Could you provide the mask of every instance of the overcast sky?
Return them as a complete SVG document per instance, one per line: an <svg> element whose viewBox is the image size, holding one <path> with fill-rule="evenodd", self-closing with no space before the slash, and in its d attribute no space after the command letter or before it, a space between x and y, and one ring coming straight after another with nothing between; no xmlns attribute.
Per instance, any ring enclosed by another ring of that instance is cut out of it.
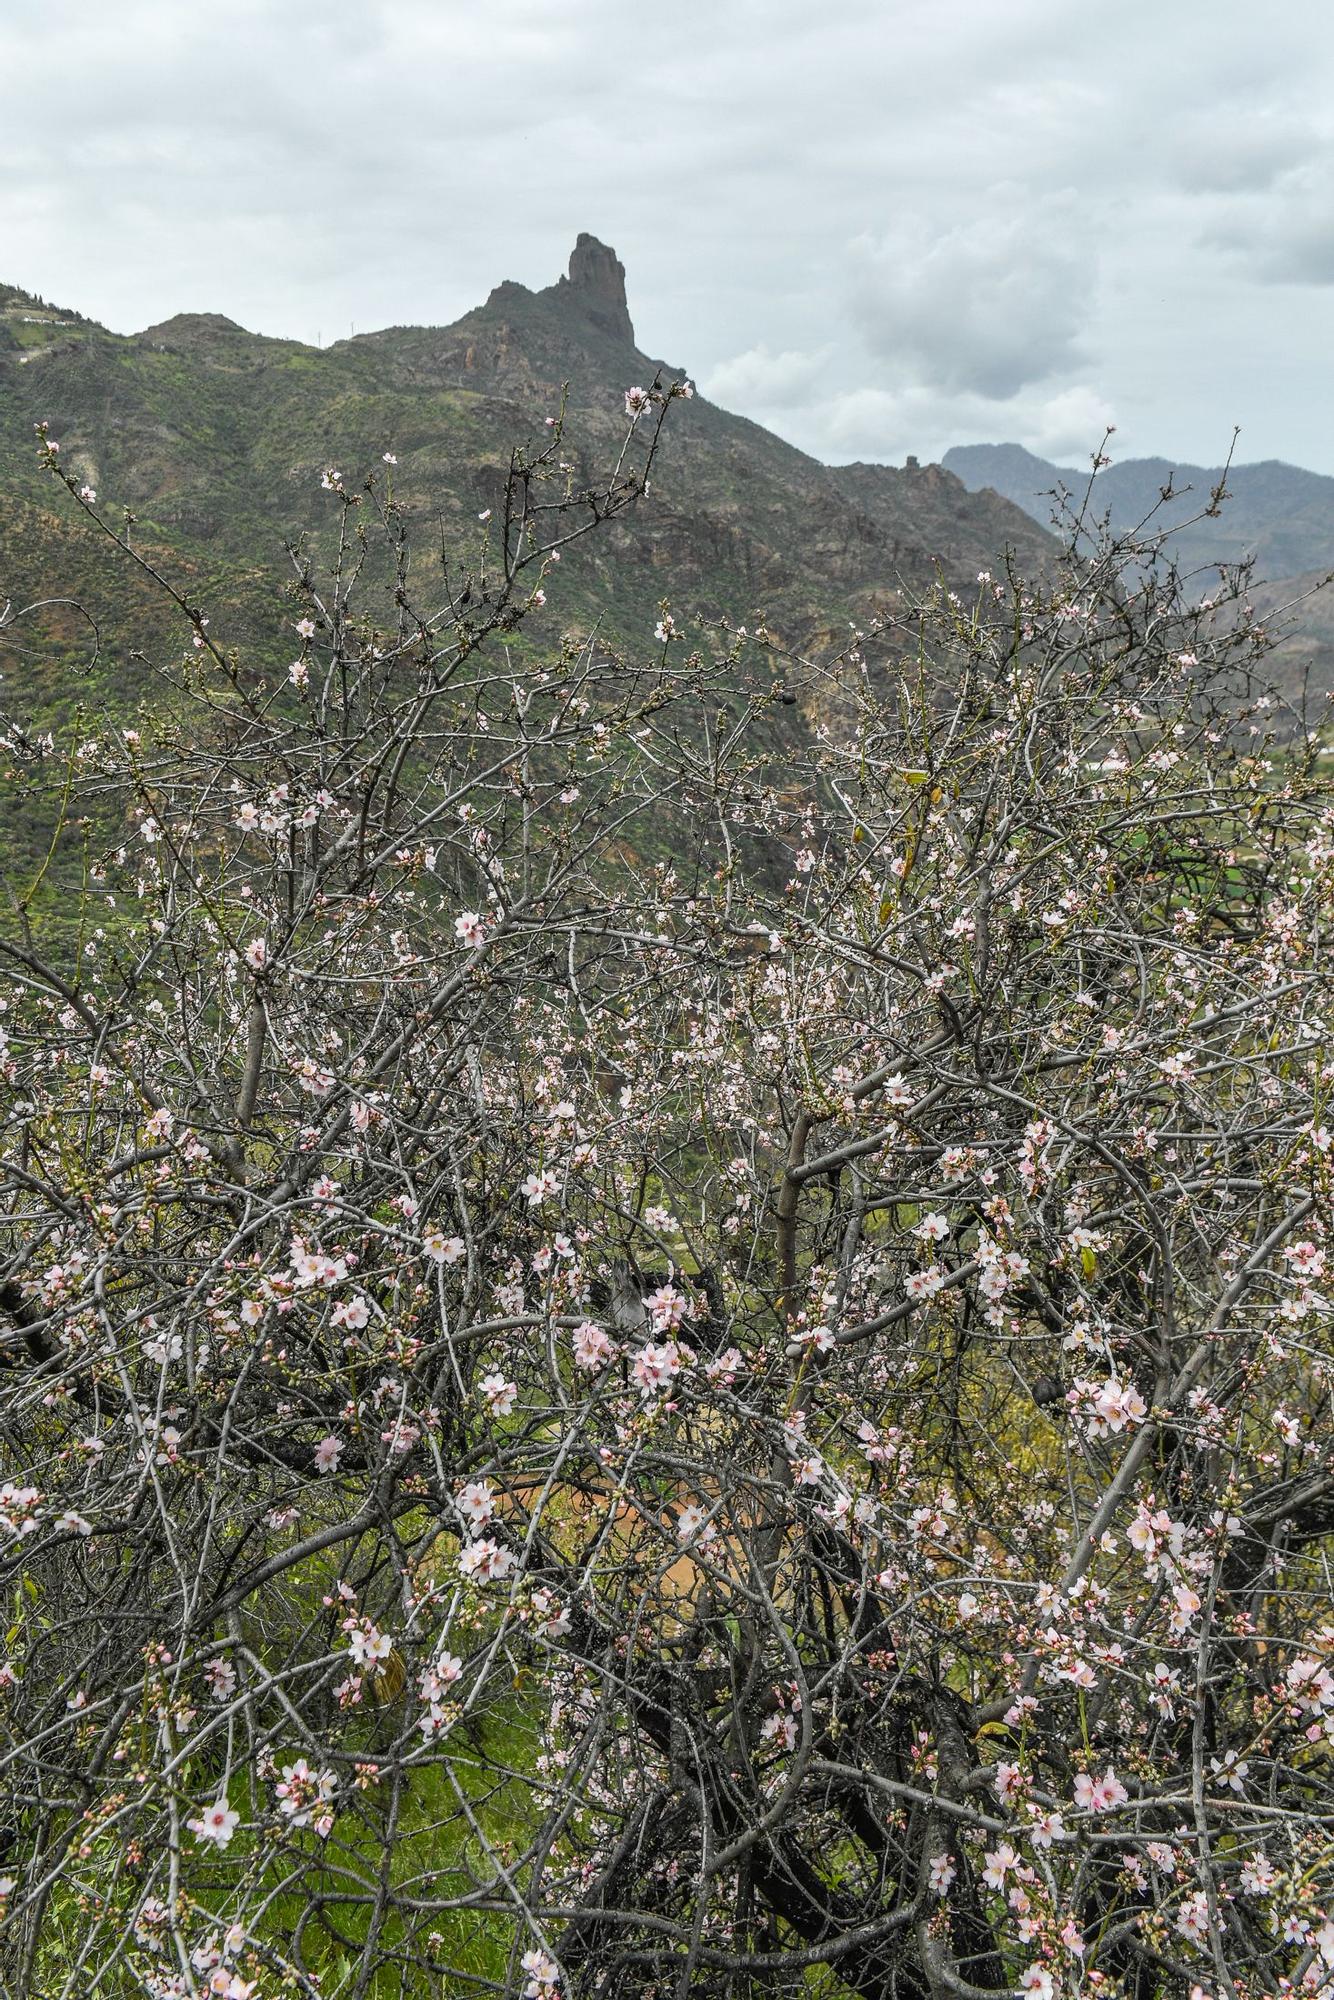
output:
<svg viewBox="0 0 1334 2000"><path fill-rule="evenodd" d="M1334 474L1334 41L1327 0L824 0L681 0L656 11L599 0L0 0L0 276L129 332L181 310L221 310L254 330L327 342L355 328L454 320L506 276L539 288L563 270L576 232L589 228L621 254L640 345L692 372L705 392L828 460L937 457L952 443L1012 440L1074 463L1116 422L1113 453L1217 462L1239 422L1242 460L1277 456Z"/></svg>

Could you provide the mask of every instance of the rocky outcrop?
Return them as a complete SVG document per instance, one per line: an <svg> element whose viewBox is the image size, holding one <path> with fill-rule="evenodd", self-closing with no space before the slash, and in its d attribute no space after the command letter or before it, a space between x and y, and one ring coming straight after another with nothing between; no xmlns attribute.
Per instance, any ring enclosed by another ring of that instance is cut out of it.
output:
<svg viewBox="0 0 1334 2000"><path fill-rule="evenodd" d="M630 345L634 345L634 331L628 310L624 268L612 249L587 232L580 232L570 259L568 276L559 280L555 291L570 294L572 299L603 332Z"/></svg>

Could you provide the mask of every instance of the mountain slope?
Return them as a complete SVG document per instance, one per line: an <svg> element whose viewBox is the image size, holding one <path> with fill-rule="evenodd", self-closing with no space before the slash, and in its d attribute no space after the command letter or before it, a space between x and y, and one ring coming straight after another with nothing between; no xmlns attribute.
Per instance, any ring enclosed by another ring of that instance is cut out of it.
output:
<svg viewBox="0 0 1334 2000"><path fill-rule="evenodd" d="M265 650L282 628L283 539L307 532L318 549L332 514L318 488L324 468L336 464L352 482L393 450L395 490L429 547L475 529L476 515L494 499L513 443L540 435L569 383L568 452L585 471L610 461L623 430L623 392L629 384L685 375L636 346L620 265L607 246L581 236L564 277L540 292L507 282L450 328L395 327L319 349L249 333L218 313L183 314L127 337L0 286L0 601L92 590L93 608L133 644L148 640L134 591L118 587L76 520L57 546L50 539L51 508L61 500L36 466L32 423L48 419L66 465L95 488L114 519L127 506L142 544L190 576L218 631ZM665 596L680 610L765 620L795 643L885 603L902 584L928 584L939 561L954 579L1016 547L1027 563L1042 562L1052 545L1019 508L990 495L974 496L952 475L881 467L828 468L755 425L697 397L675 406L651 492L629 518L571 557L545 614L552 632L595 625L624 644L644 644Z"/></svg>

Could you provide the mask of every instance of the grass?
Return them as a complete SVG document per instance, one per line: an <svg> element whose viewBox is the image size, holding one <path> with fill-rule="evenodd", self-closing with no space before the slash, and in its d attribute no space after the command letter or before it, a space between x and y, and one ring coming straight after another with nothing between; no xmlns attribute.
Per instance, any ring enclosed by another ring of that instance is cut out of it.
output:
<svg viewBox="0 0 1334 2000"><path fill-rule="evenodd" d="M264 1822L263 1836L242 1828L223 1852L204 1846L182 1827L179 1876L183 1932L191 1949L222 1937L242 1906L251 1914L250 1940L257 1966L299 1966L330 2000L353 1989L363 1963L378 1886L387 1886L389 1911L373 1943L374 1971L364 1992L373 2000L438 2000L441 1974L450 1974L449 1993L504 1991L516 1939L514 1919L496 1910L431 1907L475 1895L490 1901L505 1894L490 1849L512 1859L529 1842L541 1818L527 1782L540 1748L541 1707L516 1695L507 1709L441 1739L436 1756L404 1773L396 1802L392 1780L342 1794L342 1808L327 1842L311 1829L292 1830L274 1846L271 1790L243 1775L228 1787L229 1802L247 1820ZM120 1828L88 1843L77 1886L63 1883L48 1909L33 1990L51 1996L94 1973L93 1991L109 2000L144 1993L140 1968L165 1961L143 1942L112 1968L114 1941L132 1933L147 1893L166 1901L165 1882ZM374 1762L377 1730L368 1716L366 1759ZM428 1954L433 1969L424 1972L407 1961ZM394 1704L393 1727L403 1720L402 1697ZM524 1930L516 1949L528 1949L534 1939Z"/></svg>

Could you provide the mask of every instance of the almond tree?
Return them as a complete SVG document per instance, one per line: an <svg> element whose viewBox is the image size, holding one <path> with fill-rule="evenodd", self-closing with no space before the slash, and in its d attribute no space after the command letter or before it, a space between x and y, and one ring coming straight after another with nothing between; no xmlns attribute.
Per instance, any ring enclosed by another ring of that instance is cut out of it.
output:
<svg viewBox="0 0 1334 2000"><path fill-rule="evenodd" d="M331 568L293 551L293 664L271 673L225 649L190 598L158 579L186 637L137 728L84 727L49 749L12 719L14 779L80 798L55 839L92 855L73 946L44 947L22 888L7 933L3 1409L5 1973L13 1992L269 1995L858 1993L874 2000L1112 1992L1240 1997L1330 1986L1334 1941L1327 1776L1334 1721L1327 1555L1334 1519L1329 1392L1330 1061L1324 1039L1334 820L1317 734L1273 704L1239 575L1204 600L1154 537L1073 551L1045 580L995 579L890 610L833 662L796 659L765 633L694 634L668 610L638 658L534 637L563 552L642 493L676 385L628 392L626 448L607 479L581 486L558 415L541 450L515 454L503 504L426 577L384 468L360 485L329 471Z"/></svg>

